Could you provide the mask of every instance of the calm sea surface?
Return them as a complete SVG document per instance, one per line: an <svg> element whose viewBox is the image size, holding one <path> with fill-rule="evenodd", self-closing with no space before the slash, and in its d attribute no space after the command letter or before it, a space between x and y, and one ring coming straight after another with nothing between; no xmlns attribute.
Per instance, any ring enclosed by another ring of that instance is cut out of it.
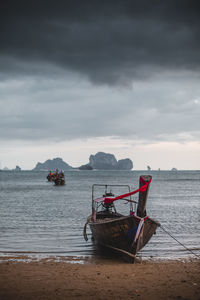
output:
<svg viewBox="0 0 200 300"><path fill-rule="evenodd" d="M56 186L46 180L47 172L41 172L23 171L19 172L1 171L0 176L0 256L16 255L31 254L40 255L44 257L53 256L95 257L96 253L92 246L89 226L87 231L89 239L86 243L82 233L87 218L91 212L91 188L94 183L103 184L129 184L132 190L138 188L139 176L148 172L146 171L73 171L65 172L66 186ZM151 171L147 173L153 176L147 204L147 214L158 221L175 238L198 255L200 255L200 171ZM174 240L159 227L157 233L140 253L142 258L167 259L194 257L193 255ZM132 198L137 201L138 193ZM123 203L123 209L129 207Z"/></svg>

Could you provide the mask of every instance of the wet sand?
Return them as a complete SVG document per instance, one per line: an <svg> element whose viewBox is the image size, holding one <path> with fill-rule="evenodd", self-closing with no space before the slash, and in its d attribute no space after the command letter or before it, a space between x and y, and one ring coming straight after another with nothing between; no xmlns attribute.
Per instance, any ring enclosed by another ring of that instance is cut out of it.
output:
<svg viewBox="0 0 200 300"><path fill-rule="evenodd" d="M185 261L144 261L140 263L132 264L114 261L87 261L83 264L78 263L75 259L71 264L68 259L57 262L44 259L38 262L34 260L30 262L3 260L0 264L0 300L14 299L26 300L47 299L115 299L131 299L154 300L171 299L194 300L200 300L200 260Z"/></svg>

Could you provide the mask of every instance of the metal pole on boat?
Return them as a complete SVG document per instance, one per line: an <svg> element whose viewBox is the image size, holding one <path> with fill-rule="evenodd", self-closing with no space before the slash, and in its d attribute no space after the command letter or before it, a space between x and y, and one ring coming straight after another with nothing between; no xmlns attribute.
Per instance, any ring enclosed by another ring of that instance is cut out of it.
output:
<svg viewBox="0 0 200 300"><path fill-rule="evenodd" d="M139 192L139 197L137 211L137 215L142 218L146 216L146 204L149 188L149 184L145 192ZM141 187L151 180L152 176L148 175L141 175L139 181L139 187Z"/></svg>

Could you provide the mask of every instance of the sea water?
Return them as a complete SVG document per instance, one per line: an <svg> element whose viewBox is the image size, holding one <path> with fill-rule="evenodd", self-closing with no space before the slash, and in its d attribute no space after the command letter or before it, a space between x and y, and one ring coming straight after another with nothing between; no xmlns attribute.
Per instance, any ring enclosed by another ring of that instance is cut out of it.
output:
<svg viewBox="0 0 200 300"><path fill-rule="evenodd" d="M87 228L88 242L83 239L83 228L87 218L91 213L92 184L119 184L130 185L131 190L138 188L140 175L153 175L147 203L147 214L152 218L160 222L164 229L158 227L157 232L139 254L144 259L180 259L194 256L189 250L200 256L200 171L101 171L72 171L65 172L66 186L56 186L46 180L47 172L19 171L20 172L0 171L0 257L12 255L33 254L44 257L52 256L57 257L63 256L84 257L94 257L98 254L93 247L90 230ZM123 208L128 210L127 204L122 202ZM138 193L132 199L137 201ZM102 193L96 196L102 197Z"/></svg>

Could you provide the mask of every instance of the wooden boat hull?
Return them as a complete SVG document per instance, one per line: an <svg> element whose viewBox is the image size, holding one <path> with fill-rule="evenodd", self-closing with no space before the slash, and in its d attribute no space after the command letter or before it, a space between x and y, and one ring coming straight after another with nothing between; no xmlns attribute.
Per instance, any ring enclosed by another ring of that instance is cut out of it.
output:
<svg viewBox="0 0 200 300"><path fill-rule="evenodd" d="M157 228L160 224L152 219L148 218L148 217L144 219L144 222L139 235L137 239L136 238L138 231L138 227L141 219L134 215L130 216L123 217L123 216L118 218L103 220L98 220L95 222L89 222L89 224L94 242L98 245L104 246L123 251L131 254L136 255L138 251L144 247L148 242L156 231Z"/></svg>
<svg viewBox="0 0 200 300"><path fill-rule="evenodd" d="M59 186L57 185L65 185L65 180L62 178L61 178L54 180L55 184L55 185Z"/></svg>
<svg viewBox="0 0 200 300"><path fill-rule="evenodd" d="M56 178L52 175L48 175L47 178L48 181L50 182L54 181L54 178Z"/></svg>

